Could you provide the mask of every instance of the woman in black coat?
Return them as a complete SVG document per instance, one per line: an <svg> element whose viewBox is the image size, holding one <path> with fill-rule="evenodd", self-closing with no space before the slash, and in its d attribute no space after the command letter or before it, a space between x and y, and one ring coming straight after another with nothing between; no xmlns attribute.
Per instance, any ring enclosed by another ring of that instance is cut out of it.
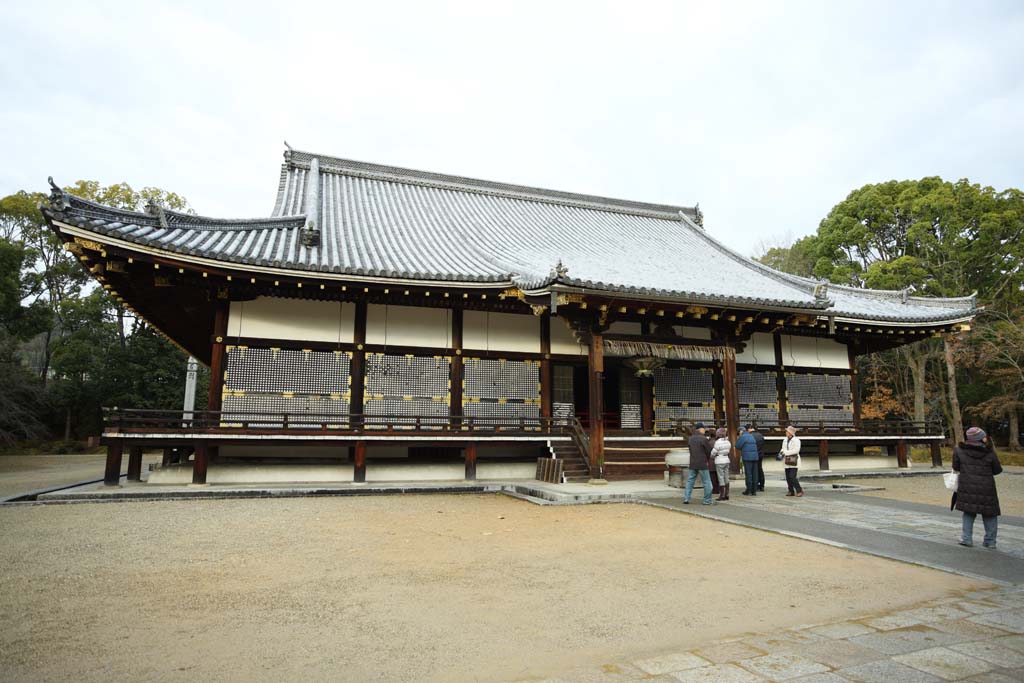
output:
<svg viewBox="0 0 1024 683"><path fill-rule="evenodd" d="M986 433L978 427L971 427L966 434L966 443L960 443L954 450L952 468L959 473L955 507L963 513L962 523L963 531L958 544L970 547L972 545L973 527L977 514L982 515L985 532L983 545L987 548L995 548L1000 509L994 477L1002 472L1002 467L991 445L986 442Z"/></svg>

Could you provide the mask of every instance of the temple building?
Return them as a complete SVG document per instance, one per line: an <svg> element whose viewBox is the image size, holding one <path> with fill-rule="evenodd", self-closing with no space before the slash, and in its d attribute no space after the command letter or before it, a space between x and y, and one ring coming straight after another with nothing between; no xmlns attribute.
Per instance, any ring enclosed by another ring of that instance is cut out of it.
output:
<svg viewBox="0 0 1024 683"><path fill-rule="evenodd" d="M862 452L865 446L893 447L895 461L905 466L908 442L938 444L944 436L936 424L861 420L856 356L959 330L977 313L974 297L938 299L832 285L775 271L724 246L705 229L701 210L562 192L352 161L288 149L271 215L263 219L219 219L179 213L151 204L143 214L119 210L69 195L55 186L43 213L49 226L116 299L212 370L207 411L109 410L103 440L108 446L107 481L116 484L123 451L129 454L129 479L138 479L142 448L165 448L164 462L149 481L239 481L277 465L302 465L302 480L352 481L537 477L556 482L662 475L664 451L681 443L690 423L725 426L733 436L748 421L776 440L788 423L799 426L804 442L804 467L828 469L879 464Z"/></svg>

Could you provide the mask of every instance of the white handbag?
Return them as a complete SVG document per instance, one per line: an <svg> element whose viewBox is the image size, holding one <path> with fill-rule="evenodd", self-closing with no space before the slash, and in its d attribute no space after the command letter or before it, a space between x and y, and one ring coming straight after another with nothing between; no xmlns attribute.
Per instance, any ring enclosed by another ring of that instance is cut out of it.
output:
<svg viewBox="0 0 1024 683"><path fill-rule="evenodd" d="M955 471L951 471L943 474L943 477L945 486L948 490L956 492L958 489L958 483L959 473Z"/></svg>

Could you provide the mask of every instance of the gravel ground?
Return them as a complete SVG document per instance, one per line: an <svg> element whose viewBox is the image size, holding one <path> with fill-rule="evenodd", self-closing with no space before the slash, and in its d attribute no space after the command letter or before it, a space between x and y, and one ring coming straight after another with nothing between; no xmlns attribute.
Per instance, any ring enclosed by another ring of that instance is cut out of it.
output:
<svg viewBox="0 0 1024 683"><path fill-rule="evenodd" d="M542 507L496 495L466 495L163 502L7 506L0 511L0 678L7 680L211 680L494 681L549 675L581 666L691 648L721 638L869 615L986 586L981 582L808 542L639 505Z"/></svg>
<svg viewBox="0 0 1024 683"><path fill-rule="evenodd" d="M102 479L104 473L105 455L2 455L0 459L0 497L5 497L40 489L55 487L87 480ZM144 454L143 459L143 470L147 469L149 462L159 462L162 457L158 454ZM127 452L122 459L122 473L127 471Z"/></svg>
<svg viewBox="0 0 1024 683"><path fill-rule="evenodd" d="M860 494L905 501L945 506L948 508L952 493L945 488L941 476L937 476L852 479L843 480L842 484L857 484L866 486L885 487L880 491L863 492ZM1016 466L1006 466L1002 474L996 477L997 492L999 496L1001 512L1007 515L1024 516L1024 467Z"/></svg>

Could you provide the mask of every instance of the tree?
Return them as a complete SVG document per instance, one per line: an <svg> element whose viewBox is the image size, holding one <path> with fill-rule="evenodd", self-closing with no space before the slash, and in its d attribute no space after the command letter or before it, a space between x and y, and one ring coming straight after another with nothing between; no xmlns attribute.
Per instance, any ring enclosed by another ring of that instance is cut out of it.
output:
<svg viewBox="0 0 1024 683"><path fill-rule="evenodd" d="M100 406L113 404L146 407L172 407L180 404L186 357L141 320L128 315L101 289L94 286L82 267L45 224L37 206L47 198L41 193L19 192L0 199L0 343L4 344L0 358L4 374L0 376L0 439L36 438L43 430L39 428L46 419L55 430L60 423L66 439L74 433L96 432L99 428ZM79 181L65 190L77 196L123 209L139 211L151 200L171 210L192 212L185 198L150 186L137 191L124 183L104 187L95 181ZM12 422L34 426L18 431L7 428L3 417L16 415L12 406L20 409ZM35 381L26 382L26 365L35 371Z"/></svg>
<svg viewBox="0 0 1024 683"><path fill-rule="evenodd" d="M959 296L976 290L982 304L1011 307L1019 297L1024 280L1021 265L1024 254L1024 195L1018 190L998 191L962 180L952 184L935 176L919 180L893 181L863 186L834 207L821 223L813 244L818 252L814 267L815 275L842 284L883 289L911 289L929 296ZM908 347L902 352L915 378L915 417L920 419L927 385L927 365L938 363L939 345L933 341ZM953 369L951 339L943 342L942 357L947 368L948 394L954 431L961 432L956 373Z"/></svg>

